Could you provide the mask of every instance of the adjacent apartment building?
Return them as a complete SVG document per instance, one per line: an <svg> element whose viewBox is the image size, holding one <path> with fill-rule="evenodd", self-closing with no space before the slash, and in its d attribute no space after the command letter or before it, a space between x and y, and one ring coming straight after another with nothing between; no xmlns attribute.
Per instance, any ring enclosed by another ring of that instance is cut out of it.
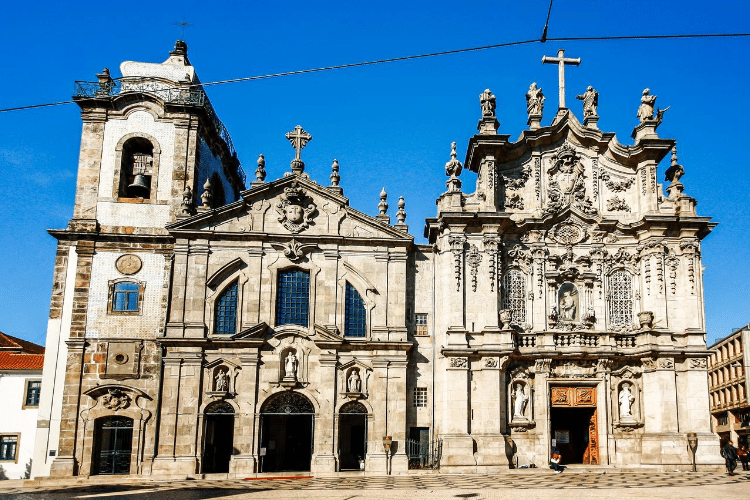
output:
<svg viewBox="0 0 750 500"><path fill-rule="evenodd" d="M750 404L748 400L748 388L747 369L750 364L750 324L736 330L728 336L716 342L709 349L713 352L709 358L709 377L710 399L713 431L719 435L722 441L729 440L733 441L736 446L750 446Z"/></svg>
<svg viewBox="0 0 750 500"><path fill-rule="evenodd" d="M44 358L44 347L5 334L0 331L0 394L3 404L0 414L0 479L16 479L29 478L34 447Z"/></svg>

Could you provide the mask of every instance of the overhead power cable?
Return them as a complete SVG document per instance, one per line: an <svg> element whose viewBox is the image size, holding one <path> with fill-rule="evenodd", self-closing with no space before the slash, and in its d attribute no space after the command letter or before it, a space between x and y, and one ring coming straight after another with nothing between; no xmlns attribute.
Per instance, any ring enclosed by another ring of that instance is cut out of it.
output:
<svg viewBox="0 0 750 500"><path fill-rule="evenodd" d="M541 43L545 41L595 41L667 39L720 38L727 38L750 37L750 33L716 33L712 34L689 34L655 35L609 36L591 37L558 37L508 42L482 46L391 58L307 69L215 81L190 85L196 87L205 87L217 85L267 79L288 76L375 65L463 53L535 43ZM63 101L0 109L0 113L5 112L16 111L74 103L74 100Z"/></svg>

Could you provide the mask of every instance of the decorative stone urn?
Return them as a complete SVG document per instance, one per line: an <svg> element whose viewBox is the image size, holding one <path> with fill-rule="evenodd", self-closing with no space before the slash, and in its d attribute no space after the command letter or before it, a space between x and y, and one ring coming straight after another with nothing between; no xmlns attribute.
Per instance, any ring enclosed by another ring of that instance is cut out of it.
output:
<svg viewBox="0 0 750 500"><path fill-rule="evenodd" d="M510 323L512 319L512 314L510 309L502 309L499 313L499 318L501 325L501 330L510 330Z"/></svg>
<svg viewBox="0 0 750 500"><path fill-rule="evenodd" d="M643 311L638 313L638 318L641 330L651 330L653 326L654 316L653 312L649 311Z"/></svg>

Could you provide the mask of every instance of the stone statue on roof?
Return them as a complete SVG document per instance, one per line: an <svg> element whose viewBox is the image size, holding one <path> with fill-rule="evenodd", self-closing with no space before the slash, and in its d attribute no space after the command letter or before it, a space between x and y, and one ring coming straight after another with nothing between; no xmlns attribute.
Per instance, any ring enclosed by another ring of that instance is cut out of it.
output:
<svg viewBox="0 0 750 500"><path fill-rule="evenodd" d="M654 107L657 96L653 95L650 95L650 88L645 88L642 93L641 103L639 107L637 112L637 116L641 123L653 119L654 111Z"/></svg>
<svg viewBox="0 0 750 500"><path fill-rule="evenodd" d="M537 115L542 115L545 98L542 91L542 88L537 88L536 82L533 82L530 86L528 92L526 93L527 109L528 116Z"/></svg>
<svg viewBox="0 0 750 500"><path fill-rule="evenodd" d="M577 99L583 101L583 111L584 117L597 116L598 97L598 93L592 86L588 86L586 92L583 94L575 96Z"/></svg>
<svg viewBox="0 0 750 500"><path fill-rule="evenodd" d="M482 110L482 117L495 117L496 102L496 98L489 89L485 89L485 90L480 96L480 102Z"/></svg>

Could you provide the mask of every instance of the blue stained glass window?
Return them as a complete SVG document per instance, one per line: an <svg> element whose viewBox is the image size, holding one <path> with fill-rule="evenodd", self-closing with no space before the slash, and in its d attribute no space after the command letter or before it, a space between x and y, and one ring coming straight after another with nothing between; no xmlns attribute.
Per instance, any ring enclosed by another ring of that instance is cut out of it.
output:
<svg viewBox="0 0 750 500"><path fill-rule="evenodd" d="M116 283L114 286L112 307L112 311L119 311L138 312L139 286L137 283L127 282L122 283Z"/></svg>
<svg viewBox="0 0 750 500"><path fill-rule="evenodd" d="M276 313L276 325L294 324L306 327L309 326L309 309L310 281L309 274L305 271L299 270L280 271L278 278Z"/></svg>
<svg viewBox="0 0 750 500"><path fill-rule="evenodd" d="M236 281L225 289L216 301L215 309L214 334L221 335L230 335L236 333L237 303L238 305L238 282Z"/></svg>
<svg viewBox="0 0 750 500"><path fill-rule="evenodd" d="M366 337L366 311L364 301L356 289L352 285L347 282L346 285L345 308L345 337Z"/></svg>

